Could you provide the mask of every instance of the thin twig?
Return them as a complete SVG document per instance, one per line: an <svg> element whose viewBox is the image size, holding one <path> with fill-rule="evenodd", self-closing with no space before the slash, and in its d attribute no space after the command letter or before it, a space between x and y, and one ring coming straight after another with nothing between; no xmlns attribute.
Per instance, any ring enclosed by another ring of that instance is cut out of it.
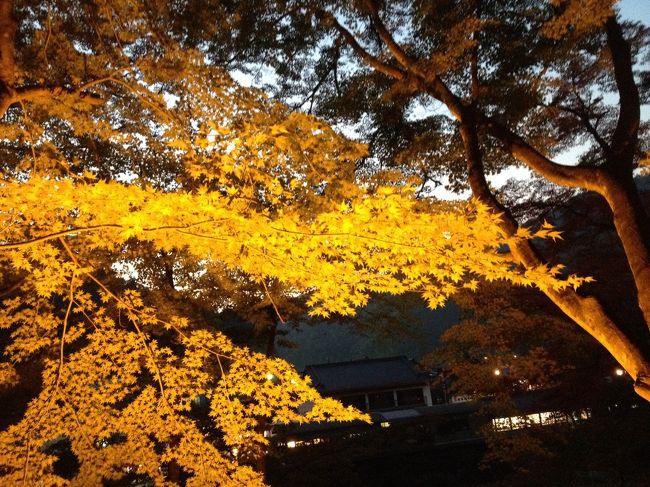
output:
<svg viewBox="0 0 650 487"><path fill-rule="evenodd" d="M113 228L116 229L125 229L130 227L118 224L99 224L85 227L78 227L53 233L25 241L9 244L0 244L0 250L9 250L19 248L41 242L57 239L61 237L68 236L78 233L82 233L91 232L97 230ZM227 220L225 219L216 220L212 219L205 220L185 225L168 225L156 227L147 227L140 229L144 232L152 232L164 230L177 230L179 231L208 223L216 223ZM205 238L215 238L213 237L202 236Z"/></svg>
<svg viewBox="0 0 650 487"><path fill-rule="evenodd" d="M137 314L135 309L125 301L120 298L111 291L100 281L87 271L83 272L100 287L106 294L117 302L123 305L125 308L133 313L134 319L131 320L144 347L151 360L154 367L161 394L161 398L170 411L170 412L174 412L166 397L164 385L162 377L162 373L155 359L153 351L146 340L145 336L137 321ZM81 269L79 262L72 251L72 250L67 244L64 239L60 239L61 242L68 254L75 264Z"/></svg>
<svg viewBox="0 0 650 487"><path fill-rule="evenodd" d="M27 479L28 469L31 452L31 440L32 442L31 430L27 435L27 452L25 458L24 466L23 469L23 473L22 484L26 486Z"/></svg>
<svg viewBox="0 0 650 487"><path fill-rule="evenodd" d="M278 318L282 324L286 323L282 316L281 315L277 306L271 295L265 282L264 277L263 279L262 277L261 282L264 288L265 292L273 307Z"/></svg>
<svg viewBox="0 0 650 487"><path fill-rule="evenodd" d="M30 146L33 163L32 170L33 174L36 174L36 169L37 159L35 149L35 144L34 139L30 130L23 128L22 131L26 135L30 142ZM22 100L18 100L24 117L28 125L29 126L33 125L29 116L28 115L25 107Z"/></svg>
<svg viewBox="0 0 650 487"><path fill-rule="evenodd" d="M47 33L43 48L43 53L45 64L49 69L50 66L47 51L50 39L52 35L51 18L51 6L52 5L48 4L47 28Z"/></svg>
<svg viewBox="0 0 650 487"><path fill-rule="evenodd" d="M64 348L66 335L68 326L69 318L72 308L74 301L74 283L76 275L76 269L72 276L70 281L69 296L69 301L68 305L63 322L63 327L62 334L60 342L59 365L57 373L57 377L54 390L58 390L60 382L62 372L64 365Z"/></svg>
<svg viewBox="0 0 650 487"><path fill-rule="evenodd" d="M2 298L10 294L15 291L26 281L26 277L24 277L4 291L0 291L0 298Z"/></svg>
<svg viewBox="0 0 650 487"><path fill-rule="evenodd" d="M157 380L163 401L172 412L173 410L167 399L161 371L157 363L152 349L146 340L146 336L137 322L138 321L137 310L128 303L120 298L107 288L105 285L89 272L84 273L93 281L110 297L123 306L132 313L132 317L131 321L137 333L139 338L152 361L155 371Z"/></svg>

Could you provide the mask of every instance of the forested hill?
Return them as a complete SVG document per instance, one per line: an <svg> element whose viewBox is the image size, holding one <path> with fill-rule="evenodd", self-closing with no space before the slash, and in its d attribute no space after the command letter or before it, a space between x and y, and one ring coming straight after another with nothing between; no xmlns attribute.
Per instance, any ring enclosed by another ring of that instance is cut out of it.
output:
<svg viewBox="0 0 650 487"><path fill-rule="evenodd" d="M368 306L359 311L355 318L332 322L316 320L305 320L298 323L298 327L284 327L286 334L277 341L276 354L295 365L298 370L302 370L307 364L334 362L399 355L403 355L418 360L434 348L440 335L447 329L458 322L458 308L451 302L442 308L430 311L417 295L407 296L386 296L375 300Z"/></svg>

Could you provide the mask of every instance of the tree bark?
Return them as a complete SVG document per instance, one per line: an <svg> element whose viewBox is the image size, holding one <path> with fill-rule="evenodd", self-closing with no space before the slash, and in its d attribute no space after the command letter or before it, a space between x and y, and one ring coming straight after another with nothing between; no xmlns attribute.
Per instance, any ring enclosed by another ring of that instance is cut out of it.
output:
<svg viewBox="0 0 650 487"><path fill-rule="evenodd" d="M4 90L9 91L13 88L15 76L14 42L17 25L16 21L13 15L13 0L0 0L0 87Z"/></svg>
<svg viewBox="0 0 650 487"><path fill-rule="evenodd" d="M559 292L552 289L543 289L544 294L571 319L599 342L620 364L630 375L634 381L635 392L650 402L650 362L607 314L598 300L593 297L582 297L569 288ZM514 236L518 227L517 222L505 207L499 203L490 190L485 177L476 126L471 118L463 120L460 129L467 159L468 179L474 196L500 214L502 218L501 228L509 236ZM528 241L516 241L510 249L515 261L526 267L533 267L543 264L543 260Z"/></svg>
<svg viewBox="0 0 650 487"><path fill-rule="evenodd" d="M631 174L619 178L608 175L602 177L602 188L599 192L607 202L612 212L613 222L621 241L636 285L638 297L638 304L643 314L646 323L650 329L650 219L644 208Z"/></svg>
<svg viewBox="0 0 650 487"><path fill-rule="evenodd" d="M14 53L14 43L17 24L13 14L13 0L0 0L0 119L9 107L14 93L15 68Z"/></svg>

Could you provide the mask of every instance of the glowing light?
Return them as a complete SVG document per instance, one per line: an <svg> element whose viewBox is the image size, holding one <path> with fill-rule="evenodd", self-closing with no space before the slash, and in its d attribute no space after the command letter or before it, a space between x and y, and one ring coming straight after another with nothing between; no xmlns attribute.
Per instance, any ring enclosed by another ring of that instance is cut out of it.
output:
<svg viewBox="0 0 650 487"><path fill-rule="evenodd" d="M296 445L296 441L290 440L292 441L288 441L286 445L287 445L287 448L294 448L298 445Z"/></svg>
<svg viewBox="0 0 650 487"><path fill-rule="evenodd" d="M536 425L547 425L565 423L570 421L587 420L591 417L591 412L588 408L572 412L570 416L560 411L550 411L530 414L526 415L496 418L492 418L492 424L496 431L506 431L520 429Z"/></svg>
<svg viewBox="0 0 650 487"><path fill-rule="evenodd" d="M494 375L497 376L501 375L501 373L500 368L499 370L498 368L494 370Z"/></svg>
<svg viewBox="0 0 650 487"><path fill-rule="evenodd" d="M274 380L275 379L275 375L269 372L269 373L266 374L266 379L270 381Z"/></svg>
<svg viewBox="0 0 650 487"><path fill-rule="evenodd" d="M618 376L622 376L626 373L625 372L624 370L620 368L616 368L615 370L615 374Z"/></svg>
<svg viewBox="0 0 650 487"><path fill-rule="evenodd" d="M380 425L382 428L386 428L390 427L390 423L388 422L381 422Z"/></svg>

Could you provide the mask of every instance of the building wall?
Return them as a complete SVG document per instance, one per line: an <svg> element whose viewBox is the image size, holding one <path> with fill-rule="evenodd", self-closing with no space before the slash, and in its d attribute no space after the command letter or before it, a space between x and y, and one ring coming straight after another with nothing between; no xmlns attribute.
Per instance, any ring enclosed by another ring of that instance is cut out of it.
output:
<svg viewBox="0 0 650 487"><path fill-rule="evenodd" d="M400 409L414 407L429 406L433 405L430 388L424 385L419 387L396 388L383 390L358 392L353 394L337 395L335 397L347 405L351 405L365 411L371 411L391 409Z"/></svg>

